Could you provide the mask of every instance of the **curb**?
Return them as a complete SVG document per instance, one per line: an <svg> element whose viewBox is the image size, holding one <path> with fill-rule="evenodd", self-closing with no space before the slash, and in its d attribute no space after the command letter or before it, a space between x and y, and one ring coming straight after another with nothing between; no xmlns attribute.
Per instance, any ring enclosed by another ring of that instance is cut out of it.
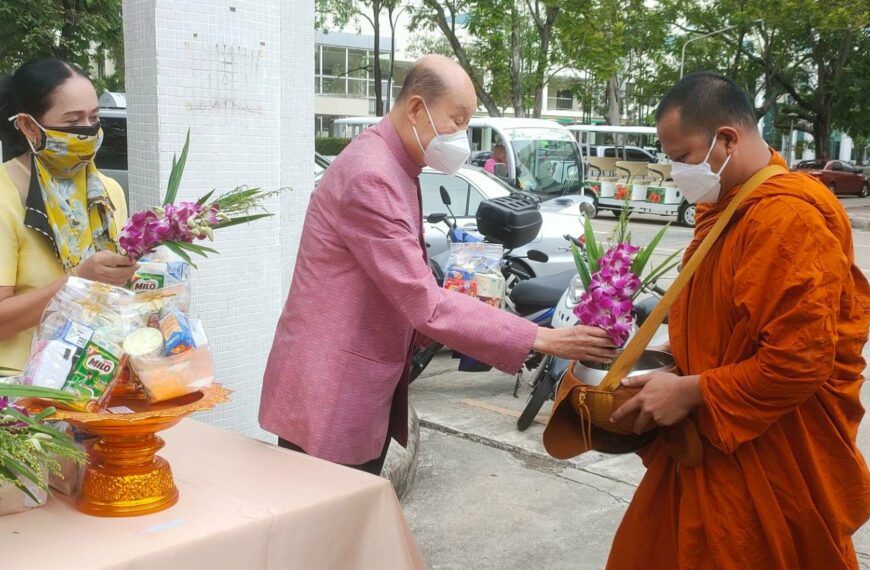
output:
<svg viewBox="0 0 870 570"><path fill-rule="evenodd" d="M412 490L416 480L418 461L418 452L420 428L420 422L416 412L413 407L409 405L408 416L408 444L406 449L392 439L381 475L390 481L400 501Z"/></svg>
<svg viewBox="0 0 870 570"><path fill-rule="evenodd" d="M852 224L853 229L864 230L870 229L870 218L858 217L854 217L850 216L851 226Z"/></svg>
<svg viewBox="0 0 870 570"><path fill-rule="evenodd" d="M587 467L611 456L596 451L592 451L571 459L565 460L556 459L549 455L525 448L514 444L475 434L466 432L427 420L420 420L420 424L423 428L463 439L509 453L521 461L548 465L558 469L568 468L583 471Z"/></svg>

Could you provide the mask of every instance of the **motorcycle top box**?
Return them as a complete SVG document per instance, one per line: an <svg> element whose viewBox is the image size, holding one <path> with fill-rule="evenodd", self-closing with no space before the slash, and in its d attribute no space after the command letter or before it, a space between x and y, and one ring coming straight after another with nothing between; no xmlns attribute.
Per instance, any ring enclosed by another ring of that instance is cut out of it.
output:
<svg viewBox="0 0 870 570"><path fill-rule="evenodd" d="M512 249L520 247L533 241L540 231L543 222L537 199L531 196L520 194L513 195L486 200L480 203L476 216L477 222L477 231L490 241L502 244L507 249Z"/></svg>

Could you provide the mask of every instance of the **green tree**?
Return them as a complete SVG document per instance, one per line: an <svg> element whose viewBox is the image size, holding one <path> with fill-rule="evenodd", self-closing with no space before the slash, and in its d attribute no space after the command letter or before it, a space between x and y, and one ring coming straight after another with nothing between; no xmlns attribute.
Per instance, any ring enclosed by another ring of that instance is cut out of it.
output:
<svg viewBox="0 0 870 570"><path fill-rule="evenodd" d="M831 133L834 126L850 122L848 117L840 116L848 109L866 108L870 101L870 93L852 88L868 70L852 64L861 47L865 45L870 23L870 2L864 0L725 0L711 4L702 0L675 0L668 3L671 8L683 15L682 22L675 22L689 32L706 33L730 26L736 26L734 30L704 40L705 49L730 54L732 63L722 62L707 68L742 77L750 93L763 93L764 104L758 109L760 113L770 110L782 95L787 95L791 102L781 110L796 113L801 119L794 127L812 133L816 155L821 158L829 157ZM698 68L699 58L687 56L687 72ZM847 93L845 105L838 103L842 93ZM702 41L690 47L694 52Z"/></svg>
<svg viewBox="0 0 870 570"><path fill-rule="evenodd" d="M601 92L606 119L611 124L620 124L626 107L633 107L636 112L632 122L643 122L645 118L640 110L652 99L657 99L663 88L659 77L669 70L665 56L668 25L666 14L658 6L647 6L643 0L595 0L590 2L573 4L560 27L561 41L567 62L573 67L587 72Z"/></svg>
<svg viewBox="0 0 870 570"><path fill-rule="evenodd" d="M69 61L85 69L91 68L93 63L101 58L114 60L116 67L116 76L109 81L97 81L98 87L123 86L123 32L121 0L48 0L36 4L30 0L1 0L0 8L0 72L9 72L28 60L38 57L55 57Z"/></svg>
<svg viewBox="0 0 870 570"><path fill-rule="evenodd" d="M387 14L391 31L394 35L396 23L403 9L401 0L316 0L316 10L315 25L320 28L332 27L341 28L351 22L363 20L372 28L373 36L373 56L371 68L373 76L376 104L376 116L384 116L385 106L383 88L383 65L381 59L381 18L383 14ZM391 48L388 73L388 85L392 84L394 51Z"/></svg>
<svg viewBox="0 0 870 570"><path fill-rule="evenodd" d="M834 126L845 132L855 139L856 148L865 149L870 145L870 81L870 35L865 32L856 41L840 79L834 83L832 90L835 94L833 113L834 121Z"/></svg>
<svg viewBox="0 0 870 570"><path fill-rule="evenodd" d="M422 0L414 12L412 27L418 30L441 33L448 43L453 55L471 77L480 100L491 116L499 116L507 106L512 107L516 116L540 116L543 108L544 90L562 61L557 28L566 3L553 0Z"/></svg>

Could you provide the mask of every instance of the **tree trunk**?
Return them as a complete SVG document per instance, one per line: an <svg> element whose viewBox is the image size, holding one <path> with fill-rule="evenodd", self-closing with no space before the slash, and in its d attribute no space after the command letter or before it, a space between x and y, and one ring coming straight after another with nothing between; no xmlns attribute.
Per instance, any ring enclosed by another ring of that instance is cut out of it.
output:
<svg viewBox="0 0 870 570"><path fill-rule="evenodd" d="M382 73L380 59L380 23L379 18L381 10L381 5L380 0L374 0L372 3L373 14L374 46L373 55L376 107L375 105L375 115L381 118L384 114L383 88L382 81Z"/></svg>
<svg viewBox="0 0 870 570"><path fill-rule="evenodd" d="M616 126L621 124L621 115L620 102L618 96L618 80L617 76L613 76L608 81L606 85L606 117L608 124Z"/></svg>
<svg viewBox="0 0 870 570"><path fill-rule="evenodd" d="M510 56L511 84L511 92L515 117L525 117L525 106L523 101L522 68L522 40L521 19L517 9L517 3L512 1L511 14L511 38L510 42L511 52Z"/></svg>
<svg viewBox="0 0 870 570"><path fill-rule="evenodd" d="M739 34L737 43L737 47L735 51L734 58L730 70L728 77L734 81L736 81L739 68L740 58L742 53L741 49L745 36L745 32L741 29Z"/></svg>
<svg viewBox="0 0 870 570"><path fill-rule="evenodd" d="M438 0L422 0L425 5L434 12L433 21L447 39L459 63L470 77L475 88L478 97L491 117L500 117L502 113L492 96L485 88L482 77L478 71L472 67L470 60L466 51L449 22L443 7Z"/></svg>
<svg viewBox="0 0 870 570"><path fill-rule="evenodd" d="M56 57L63 60L69 60L71 52L69 45L72 39L75 29L75 25L80 5L80 0L63 0L62 3L64 16L64 20L55 53Z"/></svg>
<svg viewBox="0 0 870 570"><path fill-rule="evenodd" d="M816 159L830 159L830 141L832 129L830 112L822 112L817 115L816 119L813 123L813 135Z"/></svg>
<svg viewBox="0 0 870 570"><path fill-rule="evenodd" d="M395 58L395 31L397 22L393 20L393 16L394 4L391 3L388 7L388 16L390 23L391 33L390 66L387 81L386 113L389 113L391 109L391 105L393 85Z"/></svg>
<svg viewBox="0 0 870 570"><path fill-rule="evenodd" d="M545 6L546 14L546 19L542 22L538 21L540 37L540 45L535 76L535 84L536 88L533 111L533 117L540 118L542 113L543 105L543 95L546 82L546 76L550 63L549 52L553 28L560 9L559 7L555 7Z"/></svg>

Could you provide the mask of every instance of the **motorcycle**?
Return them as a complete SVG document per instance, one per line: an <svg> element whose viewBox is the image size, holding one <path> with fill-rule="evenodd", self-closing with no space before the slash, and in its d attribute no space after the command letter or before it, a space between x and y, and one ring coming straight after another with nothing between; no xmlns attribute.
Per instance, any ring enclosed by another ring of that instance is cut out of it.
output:
<svg viewBox="0 0 870 570"><path fill-rule="evenodd" d="M517 429L522 432L529 427L547 401L554 398L560 382L571 361L548 355L542 355L534 376L530 382L531 392L526 405L517 421ZM575 272L568 287L561 294L556 306L551 322L553 328L568 328L580 323L574 312L584 291L582 282ZM639 327L647 319L665 291L654 282L647 286L647 291L651 296L636 303L634 307L635 321ZM578 247L582 248L584 244L568 235L564 237ZM514 290L514 294L523 294L521 285ZM652 344L660 344L655 339Z"/></svg>
<svg viewBox="0 0 870 570"><path fill-rule="evenodd" d="M561 292L573 276L572 271L544 278L533 278L523 269L522 264L514 264L515 260L528 260L545 263L549 260L545 253L535 250L529 250L525 256L513 255L511 248L506 248L500 262L500 269L507 283L519 283L541 279L541 286L545 286L551 291L557 288ZM431 224L445 223L449 225L447 239L452 243L471 243L482 241L459 227L451 209L451 199L445 188L440 186L440 196L449 214L435 213L427 216L427 222ZM413 382L426 368L434 356L445 346L433 340L418 335L412 356L409 382ZM555 300L543 306L531 299L519 312L511 301L505 309L542 326L549 326L555 306ZM461 356L460 370L472 372L488 370L492 368L467 356ZM437 282L443 286L444 275L443 270L430 260L430 266Z"/></svg>

